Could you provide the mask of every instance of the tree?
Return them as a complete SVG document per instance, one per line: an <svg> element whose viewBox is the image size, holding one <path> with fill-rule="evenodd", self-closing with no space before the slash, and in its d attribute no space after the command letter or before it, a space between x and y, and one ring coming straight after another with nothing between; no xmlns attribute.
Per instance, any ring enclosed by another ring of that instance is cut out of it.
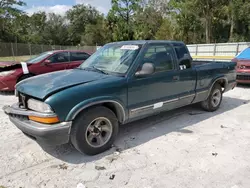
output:
<svg viewBox="0 0 250 188"><path fill-rule="evenodd" d="M187 43L203 42L202 41L203 35L200 33L203 33L203 26L197 11L195 11L196 7L194 5L194 0L172 0L169 2L169 6L171 25L173 27L172 32L173 32L172 36L177 40L182 40Z"/></svg>
<svg viewBox="0 0 250 188"><path fill-rule="evenodd" d="M163 18L160 11L156 10L154 7L151 6L145 7L145 9L135 14L135 25L134 38L137 39L154 39L157 32L159 28L162 24Z"/></svg>
<svg viewBox="0 0 250 188"><path fill-rule="evenodd" d="M16 17L20 16L23 12L19 9L16 7L20 6L24 6L26 4L22 1L16 0L1 0L0 3L0 41L6 41L4 42L11 41L15 41L16 36L15 35L12 27L12 22Z"/></svg>
<svg viewBox="0 0 250 188"><path fill-rule="evenodd" d="M44 43L43 34L43 33L47 31L45 29L47 22L47 16L45 12L39 12L35 13L25 20L28 24L28 28L27 26L28 31L27 40L29 43L36 44L42 44L42 43L47 44L45 43Z"/></svg>
<svg viewBox="0 0 250 188"><path fill-rule="evenodd" d="M134 16L136 12L140 10L140 6L141 0L113 0L111 1L112 7L108 15L109 25L112 21L112 31L115 32L113 37L117 40L133 40L134 38L134 32L133 28L134 24Z"/></svg>
<svg viewBox="0 0 250 188"><path fill-rule="evenodd" d="M111 40L111 35L108 29L106 21L104 18L99 18L101 19L98 19L96 24L87 24L85 28L85 31L82 37L82 41L81 39L83 45L103 45Z"/></svg>
<svg viewBox="0 0 250 188"><path fill-rule="evenodd" d="M59 15L53 14L55 13L50 13L48 16L47 21L42 34L42 38L44 43L52 44L53 45L67 45L69 40L68 37L69 36L68 29L68 25L67 25L65 17Z"/></svg>
<svg viewBox="0 0 250 188"><path fill-rule="evenodd" d="M100 14L100 12L90 5L86 6L82 4L78 4L80 5L76 5L71 9L67 12L67 18L69 21L69 28L70 36L69 34L70 41L74 44L80 44L82 35L84 34L85 30L87 24L96 24L98 19L101 17L103 17L104 16Z"/></svg>
<svg viewBox="0 0 250 188"><path fill-rule="evenodd" d="M164 19L162 24L159 28L155 36L156 39L159 40L173 40L175 38L174 33L174 29L173 25L169 19Z"/></svg>

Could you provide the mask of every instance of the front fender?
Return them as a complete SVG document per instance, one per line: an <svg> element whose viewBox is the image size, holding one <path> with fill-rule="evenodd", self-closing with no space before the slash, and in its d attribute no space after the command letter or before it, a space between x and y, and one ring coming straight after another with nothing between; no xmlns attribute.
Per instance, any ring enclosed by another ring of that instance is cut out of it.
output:
<svg viewBox="0 0 250 188"><path fill-rule="evenodd" d="M121 117L120 121L123 122L124 122L127 120L128 116L128 112L124 104L118 99L114 97L108 96L102 96L104 97L99 97L93 98L86 100L83 101L79 103L71 109L69 113L66 118L66 121L71 121L75 119L77 115L85 109L89 107L94 106L100 104L107 103L111 103L115 104L115 105L119 111L120 115L121 113Z"/></svg>

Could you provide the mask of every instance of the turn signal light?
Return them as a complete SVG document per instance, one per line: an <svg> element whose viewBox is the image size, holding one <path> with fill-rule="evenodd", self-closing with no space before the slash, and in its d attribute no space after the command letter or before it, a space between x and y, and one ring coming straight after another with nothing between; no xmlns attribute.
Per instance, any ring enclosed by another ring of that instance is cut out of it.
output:
<svg viewBox="0 0 250 188"><path fill-rule="evenodd" d="M47 124L52 124L60 122L59 121L58 117L43 117L29 116L29 119L36 122Z"/></svg>

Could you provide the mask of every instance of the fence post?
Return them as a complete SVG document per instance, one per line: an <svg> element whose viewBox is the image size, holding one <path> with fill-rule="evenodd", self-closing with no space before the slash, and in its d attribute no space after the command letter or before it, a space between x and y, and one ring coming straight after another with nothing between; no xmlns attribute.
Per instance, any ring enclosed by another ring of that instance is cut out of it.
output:
<svg viewBox="0 0 250 188"><path fill-rule="evenodd" d="M32 51L31 50L31 44L28 44L29 46L30 58L31 58Z"/></svg>
<svg viewBox="0 0 250 188"><path fill-rule="evenodd" d="M239 43L237 43L236 48L236 57L238 55L239 49Z"/></svg>
<svg viewBox="0 0 250 188"><path fill-rule="evenodd" d="M196 44L196 49L195 54L197 57L198 53L198 44Z"/></svg>
<svg viewBox="0 0 250 188"><path fill-rule="evenodd" d="M11 43L11 48L12 52L13 60L16 61L15 54L14 55L14 50L13 43Z"/></svg>
<svg viewBox="0 0 250 188"><path fill-rule="evenodd" d="M214 47L213 56L216 56L216 43L214 43ZM213 59L214 61L216 60L214 59Z"/></svg>
<svg viewBox="0 0 250 188"><path fill-rule="evenodd" d="M44 52L43 47L43 43L41 46L42 52Z"/></svg>

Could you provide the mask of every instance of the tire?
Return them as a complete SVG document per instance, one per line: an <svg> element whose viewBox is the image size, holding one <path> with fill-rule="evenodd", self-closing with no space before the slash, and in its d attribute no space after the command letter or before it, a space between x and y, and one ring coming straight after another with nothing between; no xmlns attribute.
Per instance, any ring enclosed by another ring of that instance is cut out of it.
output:
<svg viewBox="0 0 250 188"><path fill-rule="evenodd" d="M23 75L18 79L17 83L18 83L23 80L24 80L33 76L34 75L29 74L25 74Z"/></svg>
<svg viewBox="0 0 250 188"><path fill-rule="evenodd" d="M90 108L83 112L79 115L77 117L73 122L70 139L72 144L79 152L84 153L88 155L95 155L103 152L110 149L118 133L119 127L118 121L116 116L113 111L105 107L101 106Z"/></svg>
<svg viewBox="0 0 250 188"><path fill-rule="evenodd" d="M222 94L222 89L220 85L219 84L215 84L212 89L207 100L206 100L202 102L201 103L202 108L207 111L212 112L217 110L220 106L222 99L223 95Z"/></svg>

